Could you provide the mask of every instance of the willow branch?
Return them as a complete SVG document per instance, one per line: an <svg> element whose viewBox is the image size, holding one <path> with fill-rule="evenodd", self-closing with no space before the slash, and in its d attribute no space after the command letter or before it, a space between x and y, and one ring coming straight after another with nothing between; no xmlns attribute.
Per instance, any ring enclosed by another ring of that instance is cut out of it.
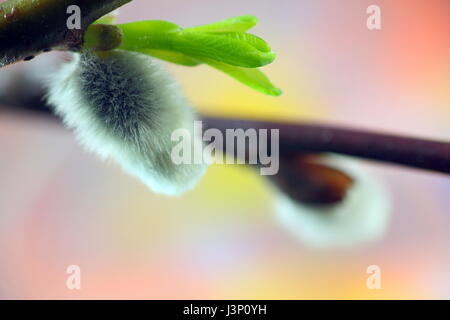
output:
<svg viewBox="0 0 450 320"><path fill-rule="evenodd" d="M260 129L279 129L280 154L291 155L301 152L310 152L319 153L326 152L335 153L367 159L450 174L450 142L444 142L380 133L331 126L322 124L300 123L286 123L223 118L203 117L206 126L210 128L216 128L225 133L226 129L236 129L240 128L246 130L251 128Z"/></svg>
<svg viewBox="0 0 450 320"><path fill-rule="evenodd" d="M83 35L86 28L97 19L132 0L41 0L37 1L25 0L8 0L0 5L0 67L13 63L17 61L33 57L41 53L52 49L71 50L76 50L80 48L83 42ZM67 8L71 5L77 5L81 10L81 29L68 30L67 26Z"/></svg>

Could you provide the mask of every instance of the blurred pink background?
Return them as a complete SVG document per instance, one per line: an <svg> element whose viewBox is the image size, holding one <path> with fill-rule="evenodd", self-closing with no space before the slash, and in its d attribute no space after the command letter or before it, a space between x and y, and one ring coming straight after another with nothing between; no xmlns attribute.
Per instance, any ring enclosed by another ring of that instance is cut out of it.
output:
<svg viewBox="0 0 450 320"><path fill-rule="evenodd" d="M308 248L287 233L275 221L271 193L261 177L239 166L212 166L196 189L176 199L154 195L141 183L123 173L116 165L102 162L96 157L83 151L69 131L42 116L1 112L0 118L0 298L45 299L113 298L176 299L308 299L450 298L450 181L447 176L367 162L367 167L383 179L392 194L393 202L390 225L383 240L372 246L354 250L319 251ZM275 62L264 69L276 85L283 89L284 95L279 98L265 96L206 66L191 68L167 65L179 80L191 102L202 112L217 115L271 119L306 119L446 140L450 139L450 2L446 0L421 0L399 1L252 0L242 1L181 0L151 1L136 0L122 8L119 22L147 19L164 19L185 26L202 24L241 14L255 14L261 21L253 32L268 41L278 56ZM382 30L368 31L366 8L372 4L380 5L382 12ZM373 263L381 267L382 290L368 290L366 268ZM80 265L82 278L82 290L68 290L66 268L70 265ZM41 55L31 63L39 63L47 57Z"/></svg>

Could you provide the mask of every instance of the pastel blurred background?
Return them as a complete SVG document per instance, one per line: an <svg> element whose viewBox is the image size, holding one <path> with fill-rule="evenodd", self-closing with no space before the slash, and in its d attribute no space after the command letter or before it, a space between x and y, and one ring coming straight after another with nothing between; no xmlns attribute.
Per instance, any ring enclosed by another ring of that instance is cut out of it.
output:
<svg viewBox="0 0 450 320"><path fill-rule="evenodd" d="M382 178L392 194L393 207L389 227L384 238L374 245L352 250L317 250L307 247L289 234L274 220L273 195L261 177L243 167L213 165L197 188L177 199L154 195L138 181L128 176L112 163L103 163L95 156L87 153L76 143L72 134L57 122L36 114L0 112L0 298L43 299L108 299L113 298L166 299L309 299L450 298L450 181L447 176L380 164L364 163L367 168ZM261 20L253 32L267 40L278 55L277 61L263 69L285 94L278 98L265 96L208 67L190 68L172 65L168 67L178 78L186 94L199 111L209 114L267 119L310 120L446 140L450 138L450 2L446 0L389 1L385 0L245 0L212 1L208 0L176 0L154 1L136 0L122 8L119 22L147 19L165 19L184 26L202 24L241 14L254 14ZM366 8L372 4L380 5L382 12L382 30L372 32L366 28ZM381 268L382 290L368 290L366 268L374 263ZM66 268L70 265L81 266L82 290L68 290ZM43 63L48 56L37 57L32 63Z"/></svg>

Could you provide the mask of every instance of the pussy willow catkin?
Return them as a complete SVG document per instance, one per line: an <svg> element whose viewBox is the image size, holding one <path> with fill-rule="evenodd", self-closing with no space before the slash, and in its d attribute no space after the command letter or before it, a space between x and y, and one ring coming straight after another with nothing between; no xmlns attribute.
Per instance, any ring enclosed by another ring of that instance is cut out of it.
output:
<svg viewBox="0 0 450 320"><path fill-rule="evenodd" d="M100 53L85 52L74 56L74 60L65 64L49 80L48 101L54 108L55 112L62 117L66 125L73 128L79 141L90 150L95 152L104 158L113 158L128 172L140 178L149 188L158 193L176 195L193 187L205 171L205 164L175 164L171 158L171 152L175 142L170 141L172 132L177 129L187 129L191 134L192 139L201 139L193 135L194 112L181 93L176 83L157 61L145 55L126 51L116 50Z"/></svg>
<svg viewBox="0 0 450 320"><path fill-rule="evenodd" d="M309 206L292 200L285 194L280 192L275 202L276 210L276 217L280 224L301 241L307 245L314 247L329 248L348 248L355 247L370 243L380 239L386 229L390 208L390 200L385 186L356 162L350 158L333 155L328 155L322 162L332 167L343 170L353 178L354 182L343 202L335 205L317 206Z"/></svg>

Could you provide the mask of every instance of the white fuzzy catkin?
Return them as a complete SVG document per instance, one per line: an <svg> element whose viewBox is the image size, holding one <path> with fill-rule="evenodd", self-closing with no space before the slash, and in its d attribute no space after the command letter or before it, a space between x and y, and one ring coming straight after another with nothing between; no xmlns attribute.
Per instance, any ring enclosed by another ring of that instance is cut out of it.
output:
<svg viewBox="0 0 450 320"><path fill-rule="evenodd" d="M171 158L171 151L176 142L171 142L171 135L173 131L180 128L187 129L191 134L192 139L201 139L193 135L194 112L181 93L176 83L157 61L145 55L126 51L116 50L97 54L87 52L76 54L73 60L63 65L50 79L47 99L58 115L62 117L66 125L73 128L79 141L90 150L96 152L103 158L113 158L129 173L140 178L154 192L171 195L177 195L193 187L204 173L206 168L205 164L174 164Z"/></svg>
<svg viewBox="0 0 450 320"><path fill-rule="evenodd" d="M322 248L352 248L376 241L384 234L389 216L390 202L387 191L383 185L361 167L358 162L345 157L331 156L323 163L344 171L354 179L354 183L349 190L346 198L341 204L325 207L303 205L293 201L283 194L279 194L275 201L276 217L280 224L303 243L311 247Z"/></svg>

